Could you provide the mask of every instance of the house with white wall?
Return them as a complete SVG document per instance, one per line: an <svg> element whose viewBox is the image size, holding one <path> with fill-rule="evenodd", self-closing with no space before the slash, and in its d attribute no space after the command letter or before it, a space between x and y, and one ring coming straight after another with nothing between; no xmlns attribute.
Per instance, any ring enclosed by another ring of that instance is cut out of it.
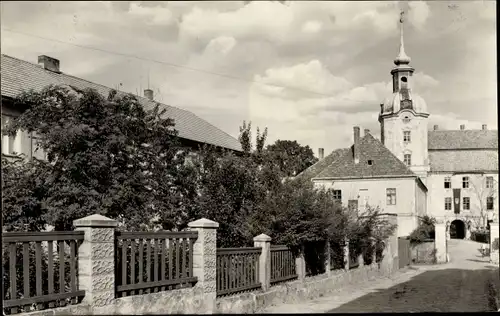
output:
<svg viewBox="0 0 500 316"><path fill-rule="evenodd" d="M85 80L65 73L60 70L60 60L44 55L39 56L37 64L2 54L1 59L1 85L2 129L4 129L8 122L23 113L27 108L21 104L13 102L21 92L31 90L40 91L45 87L51 85L59 85L70 89L74 87L81 90L88 88L94 89L106 98L112 88ZM206 144L222 149L229 150L237 153L242 151L240 142L235 138L189 111L176 107L156 102L152 90L146 89L144 93L144 97L136 96L138 100L146 110L152 109L158 104L161 110L166 109L164 116L174 120L179 139L184 146L195 150ZM2 135L2 157L15 157L23 154L28 158L46 159L45 153L37 149L36 143L39 138L35 135L30 135L20 130L16 136ZM118 91L117 95L125 95L125 92Z"/></svg>
<svg viewBox="0 0 500 316"><path fill-rule="evenodd" d="M362 214L367 206L380 207L384 213L398 214L398 236L407 236L418 226L418 216L426 215L426 201L427 189L418 176L414 173L377 139L371 135L369 131L365 130L364 136L360 138L360 127L354 127L354 144L349 148L337 151L329 155L305 172L301 174L296 178L309 177L316 187L332 189L336 199L345 206L352 210ZM333 161L324 168L318 168L318 164L326 159ZM316 172L312 172L316 166Z"/></svg>

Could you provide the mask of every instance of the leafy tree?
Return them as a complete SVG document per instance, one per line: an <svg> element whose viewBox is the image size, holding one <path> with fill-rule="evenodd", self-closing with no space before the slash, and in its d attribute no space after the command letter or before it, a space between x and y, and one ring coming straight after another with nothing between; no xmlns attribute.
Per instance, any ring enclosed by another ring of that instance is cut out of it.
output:
<svg viewBox="0 0 500 316"><path fill-rule="evenodd" d="M410 242L416 244L420 243L427 239L434 239L435 237L435 229L436 219L427 215L422 217L419 220L419 225L415 230L411 232L410 237Z"/></svg>
<svg viewBox="0 0 500 316"><path fill-rule="evenodd" d="M301 146L297 141L281 140L277 140L274 144L268 145L266 149L271 155L276 164L278 165L284 176L291 177L296 175L303 171L318 161L312 150L309 146Z"/></svg>
<svg viewBox="0 0 500 316"><path fill-rule="evenodd" d="M125 226L141 229L141 224L148 224L148 219L179 207L186 195L182 188L182 177L185 171L184 160L186 152L179 146L173 120L164 117L158 106L147 112L133 95L118 96L113 90L106 99L92 89L81 90L50 86L40 91L23 93L16 99L16 103L28 106L28 110L10 124L6 132L13 135L17 129L37 133L41 138L41 146L47 154L48 161L28 164L26 168L32 168L31 173L20 169L16 176L21 179L13 182L16 172L12 172L11 182L4 184L9 188L10 196L5 197L4 206L13 214L37 211L43 213L45 219L58 230L71 230L72 220L95 213L122 220ZM26 190L25 183L31 183L30 190L38 193L32 196L32 210L21 209L20 198L15 198L16 191Z"/></svg>

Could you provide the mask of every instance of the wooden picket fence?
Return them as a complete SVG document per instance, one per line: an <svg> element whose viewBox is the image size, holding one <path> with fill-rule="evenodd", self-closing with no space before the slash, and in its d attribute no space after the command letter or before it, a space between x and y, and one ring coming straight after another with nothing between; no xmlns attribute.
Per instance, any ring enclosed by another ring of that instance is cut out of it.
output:
<svg viewBox="0 0 500 316"><path fill-rule="evenodd" d="M197 231L175 232L117 232L115 234L115 251L116 297L133 295L137 295L168 290L175 288L190 287L197 282L197 277L193 277L193 245L198 236Z"/></svg>
<svg viewBox="0 0 500 316"><path fill-rule="evenodd" d="M262 249L259 247L249 247L245 248L218 248L217 251L216 284L217 296L229 295L230 294L257 289L261 287L261 283L259 279L259 259Z"/></svg>
<svg viewBox="0 0 500 316"><path fill-rule="evenodd" d="M77 248L84 238L83 231L58 232L9 232L3 233L2 247L3 257L2 261L3 267L3 308L5 314L14 314L64 306L68 304L78 304L85 295L85 291L78 290Z"/></svg>
<svg viewBox="0 0 500 316"><path fill-rule="evenodd" d="M299 276L296 273L296 268L295 257L291 250L287 246L281 245L272 245L270 250L271 252L271 285L295 279Z"/></svg>

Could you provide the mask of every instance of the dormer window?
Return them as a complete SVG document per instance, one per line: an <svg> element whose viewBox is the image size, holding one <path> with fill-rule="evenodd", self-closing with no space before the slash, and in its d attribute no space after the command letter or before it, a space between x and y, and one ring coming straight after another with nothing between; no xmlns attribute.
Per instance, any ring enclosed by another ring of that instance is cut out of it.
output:
<svg viewBox="0 0 500 316"><path fill-rule="evenodd" d="M369 166L373 165L373 160L369 160L367 161L368 165L371 165Z"/></svg>

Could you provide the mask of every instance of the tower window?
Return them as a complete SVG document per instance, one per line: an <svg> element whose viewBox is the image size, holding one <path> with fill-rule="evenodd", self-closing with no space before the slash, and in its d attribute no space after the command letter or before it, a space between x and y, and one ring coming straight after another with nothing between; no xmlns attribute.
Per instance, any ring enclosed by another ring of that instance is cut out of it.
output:
<svg viewBox="0 0 500 316"><path fill-rule="evenodd" d="M408 143L411 142L411 132L409 131L404 131L403 134L403 138L404 142Z"/></svg>
<svg viewBox="0 0 500 316"><path fill-rule="evenodd" d="M405 83L407 82L407 77L402 77L401 80L404 84Z"/></svg>
<svg viewBox="0 0 500 316"><path fill-rule="evenodd" d="M404 154L404 161L405 165L410 166L411 164L411 154Z"/></svg>

